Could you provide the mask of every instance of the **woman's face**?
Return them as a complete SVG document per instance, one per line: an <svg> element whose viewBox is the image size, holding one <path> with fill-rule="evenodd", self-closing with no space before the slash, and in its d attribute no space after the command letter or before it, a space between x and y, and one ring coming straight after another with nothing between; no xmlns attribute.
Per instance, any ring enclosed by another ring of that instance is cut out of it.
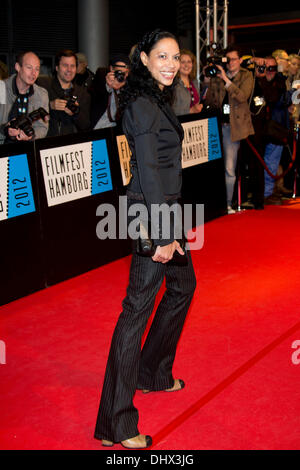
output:
<svg viewBox="0 0 300 470"><path fill-rule="evenodd" d="M299 69L300 67L300 59L294 58L290 60L289 65L289 72L293 75L295 75Z"/></svg>
<svg viewBox="0 0 300 470"><path fill-rule="evenodd" d="M190 56L186 54L182 54L180 58L180 68L179 70L181 75L188 76L189 76L192 71L193 65L193 64L192 60Z"/></svg>
<svg viewBox="0 0 300 470"><path fill-rule="evenodd" d="M180 64L180 53L178 44L173 38L164 38L157 42L154 47L148 55L142 51L141 54L141 59L143 63L148 69L152 76L156 81L161 91L166 86L170 86L172 83L178 71Z"/></svg>

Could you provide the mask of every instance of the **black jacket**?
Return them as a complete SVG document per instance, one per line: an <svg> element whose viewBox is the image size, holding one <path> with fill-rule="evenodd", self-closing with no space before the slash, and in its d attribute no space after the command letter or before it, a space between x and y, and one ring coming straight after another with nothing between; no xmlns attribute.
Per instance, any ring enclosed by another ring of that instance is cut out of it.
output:
<svg viewBox="0 0 300 470"><path fill-rule="evenodd" d="M106 76L110 69L104 68L98 68L96 72L95 77L89 91L91 96L91 111L90 115L91 123L91 127L94 128L98 121L106 110L109 102L109 94L106 87Z"/></svg>
<svg viewBox="0 0 300 470"><path fill-rule="evenodd" d="M49 105L50 113L50 118L48 136L53 136L64 135L78 132L78 131L90 130L90 96L86 89L75 84L73 84L73 88L71 92L72 95L76 96L80 107L79 113L72 116L70 116L63 111L52 110ZM56 99L66 99L65 93L56 77L44 77L39 79L39 85L47 89L49 96L49 102L50 102Z"/></svg>
<svg viewBox="0 0 300 470"><path fill-rule="evenodd" d="M123 129L132 153L131 162L131 169L132 177L128 189L130 193L136 193L142 195L145 201L149 214L151 214L151 208L153 204L160 205L169 201L171 196L174 200L180 197L182 178L181 153L181 143L183 139L183 129L171 108L167 105L161 108L147 97L139 97L126 108L123 117ZM155 244L163 246L173 241L175 237L168 239L162 238L161 226L156 232L160 234Z"/></svg>

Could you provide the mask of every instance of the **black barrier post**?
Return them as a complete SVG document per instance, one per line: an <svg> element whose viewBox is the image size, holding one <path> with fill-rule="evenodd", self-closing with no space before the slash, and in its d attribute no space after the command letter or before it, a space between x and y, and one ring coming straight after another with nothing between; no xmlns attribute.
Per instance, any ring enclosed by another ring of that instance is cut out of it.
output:
<svg viewBox="0 0 300 470"><path fill-rule="evenodd" d="M238 152L237 169L237 212L242 212L242 207L241 209L242 200L241 202L242 197L241 196L242 184L241 179L242 181L241 172L241 152L240 148Z"/></svg>
<svg viewBox="0 0 300 470"><path fill-rule="evenodd" d="M294 199L296 198L297 188L297 177L298 175L297 166L294 171L294 178L293 189L293 193L292 198Z"/></svg>

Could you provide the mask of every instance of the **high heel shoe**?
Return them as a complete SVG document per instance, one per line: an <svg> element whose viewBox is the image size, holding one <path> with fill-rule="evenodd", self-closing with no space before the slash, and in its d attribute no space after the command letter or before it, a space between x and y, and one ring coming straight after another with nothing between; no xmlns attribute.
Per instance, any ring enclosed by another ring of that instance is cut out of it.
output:
<svg viewBox="0 0 300 470"><path fill-rule="evenodd" d="M181 379L175 379L173 387L169 389L162 390L162 391L167 392L173 392L182 390L185 386L185 384L183 380ZM153 390L142 390L143 393L146 394L151 392Z"/></svg>
<svg viewBox="0 0 300 470"><path fill-rule="evenodd" d="M152 440L151 436L147 435L142 435L140 434L134 437L120 442L120 443L124 448L131 449L141 449L149 447L152 445ZM102 445L106 447L112 447L115 443L112 441L102 439Z"/></svg>

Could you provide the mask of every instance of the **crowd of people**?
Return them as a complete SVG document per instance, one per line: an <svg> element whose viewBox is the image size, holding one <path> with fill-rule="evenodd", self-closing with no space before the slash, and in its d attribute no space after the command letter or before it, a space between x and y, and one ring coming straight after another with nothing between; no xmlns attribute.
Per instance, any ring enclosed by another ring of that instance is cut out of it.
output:
<svg viewBox="0 0 300 470"><path fill-rule="evenodd" d="M176 80L176 91L172 106L176 116L211 111L219 115L221 124L228 214L235 214L237 161L246 175L243 190L243 203L246 208L263 209L265 204L281 204L282 197L289 197L293 191L284 187L284 179L280 178L286 158L284 150L289 140L289 132L299 120L300 106L293 98L300 82L300 56L295 53L289 55L283 50L277 50L265 58L242 56L239 46L231 45L223 53L224 61L205 66L199 84L196 78L196 59L194 54L185 48L180 51L180 65ZM34 52L28 51L19 54L16 60L15 73L1 82L5 89L5 102L0 104L0 143L9 143L29 140L115 126L120 118L118 96L130 72L133 47L129 55L118 53L111 56L107 67L99 67L95 73L89 70L87 58L83 53L64 50L58 52L55 58L55 70L52 76L40 75L40 59ZM27 124L23 119L42 107L48 114L36 115L32 119L31 133L26 132ZM256 156L250 143L261 157Z"/></svg>

